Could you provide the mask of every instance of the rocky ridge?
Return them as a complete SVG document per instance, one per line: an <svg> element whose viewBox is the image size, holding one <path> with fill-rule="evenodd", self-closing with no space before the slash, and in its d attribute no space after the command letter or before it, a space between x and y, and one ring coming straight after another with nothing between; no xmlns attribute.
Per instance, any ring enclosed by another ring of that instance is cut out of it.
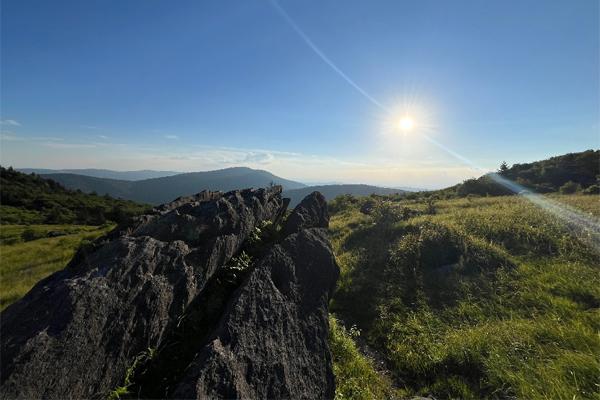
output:
<svg viewBox="0 0 600 400"><path fill-rule="evenodd" d="M284 219L288 201L281 198L281 187L227 192L204 192L157 207L153 212L81 249L66 268L39 282L25 297L1 312L1 360L0 393L3 398L105 398L109 397L158 398L334 398L335 386L327 340L327 305L339 273L327 236L328 215L325 201L319 193L310 194Z"/></svg>

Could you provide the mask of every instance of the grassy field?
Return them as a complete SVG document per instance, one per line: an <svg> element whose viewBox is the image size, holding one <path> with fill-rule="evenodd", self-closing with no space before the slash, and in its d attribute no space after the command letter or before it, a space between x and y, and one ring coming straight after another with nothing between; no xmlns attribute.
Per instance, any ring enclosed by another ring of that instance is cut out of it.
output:
<svg viewBox="0 0 600 400"><path fill-rule="evenodd" d="M63 268L70 260L83 241L90 241L106 233L113 228L113 225L102 226L60 225L0 225L0 288L0 310L22 297L36 282L54 272Z"/></svg>
<svg viewBox="0 0 600 400"><path fill-rule="evenodd" d="M518 196L449 199L430 203L420 200L375 201L369 216L358 211L369 199L339 198L332 203L331 235L334 248L342 273L330 310L348 325L356 324L369 344L386 356L388 367L395 377L397 396L432 395L439 399L456 398L600 399L600 268L598 256L574 237L556 218ZM372 382L357 398L389 398L389 382L372 380L373 367L357 353L352 357L341 357L334 341L333 347L339 398L351 397L352 382ZM552 197L581 210L591 218L600 217L600 198L596 196L571 195ZM334 333L340 330L339 322L331 326ZM345 335L346 342L353 340L352 336Z"/></svg>

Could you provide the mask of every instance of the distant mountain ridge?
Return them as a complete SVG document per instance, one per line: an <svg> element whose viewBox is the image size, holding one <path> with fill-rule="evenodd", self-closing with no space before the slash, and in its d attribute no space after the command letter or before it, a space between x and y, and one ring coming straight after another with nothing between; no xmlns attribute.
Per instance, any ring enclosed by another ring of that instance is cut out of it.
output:
<svg viewBox="0 0 600 400"><path fill-rule="evenodd" d="M76 174L53 173L41 175L46 178L54 180L70 189L78 189L84 192L95 192L102 195L107 194L113 197L153 204L160 204L168 202L178 197L194 194L203 190L222 191L226 192L237 189L252 187L266 187L272 184L279 184L286 190L302 188L306 186L302 183L282 178L263 170L257 170L245 167L234 167L219 170L202 172L182 173L170 176L133 181L92 177Z"/></svg>
<svg viewBox="0 0 600 400"><path fill-rule="evenodd" d="M171 176L181 174L181 172L171 171L142 170L126 171L119 171L104 169L51 169L29 168L16 168L16 170L25 173L34 173L39 175L56 174L74 174L99 178L133 181Z"/></svg>
<svg viewBox="0 0 600 400"><path fill-rule="evenodd" d="M282 186L284 190L284 196L291 198L291 206L295 205L304 197L314 191L321 191L327 200L331 200L337 196L347 194L357 196L365 196L373 194L384 195L388 194L405 193L406 190L361 184L337 184L308 186L299 182L282 178L267 171L253 169L245 167L235 167L212 171L185 173L146 179L136 180L132 179L144 173L158 174L171 172L165 171L116 171L87 169L63 171L80 171L91 174L110 176L119 176L127 173L130 179L119 179L64 172L60 170L23 168L19 171L39 174L46 179L51 179L72 190L80 190L86 193L94 193L145 203L157 205L171 201L177 197L195 194L203 190L226 191L250 187L266 187L272 184L277 184Z"/></svg>
<svg viewBox="0 0 600 400"><path fill-rule="evenodd" d="M289 197L291 200L290 204L293 206L301 201L307 195L314 191L320 192L328 201L333 199L338 196L347 194L355 196L368 196L372 194L382 195L399 194L407 193L407 190L381 187L363 184L337 184L333 185L326 185L310 186L298 189L286 190L283 193L284 197Z"/></svg>

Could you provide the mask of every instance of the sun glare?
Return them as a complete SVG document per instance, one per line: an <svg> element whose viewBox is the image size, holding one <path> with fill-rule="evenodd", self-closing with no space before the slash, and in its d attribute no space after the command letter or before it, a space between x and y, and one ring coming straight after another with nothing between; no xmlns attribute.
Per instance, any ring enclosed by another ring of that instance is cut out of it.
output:
<svg viewBox="0 0 600 400"><path fill-rule="evenodd" d="M398 123L399 128L403 131L409 131L413 129L415 125L415 122L413 118L409 116L403 116L399 121L399 125Z"/></svg>
<svg viewBox="0 0 600 400"><path fill-rule="evenodd" d="M396 104L390 108L389 112L381 115L381 126L380 130L381 134L393 140L399 139L406 140L416 140L420 136L435 131L436 127L432 124L431 113L431 108L422 106L422 102L412 98L413 96L395 102Z"/></svg>

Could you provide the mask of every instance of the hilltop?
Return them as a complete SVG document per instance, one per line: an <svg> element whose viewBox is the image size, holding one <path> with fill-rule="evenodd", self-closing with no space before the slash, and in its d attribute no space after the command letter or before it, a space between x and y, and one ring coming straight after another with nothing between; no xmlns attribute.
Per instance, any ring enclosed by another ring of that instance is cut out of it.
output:
<svg viewBox="0 0 600 400"><path fill-rule="evenodd" d="M332 340L342 348L333 353L340 398L364 399L387 398L391 383L376 377L389 377L399 392L398 398L431 397L438 399L526 398L531 399L598 398L600 284L597 249L586 244L591 232L579 232L562 223L560 219L521 196L501 196L456 198L440 200L387 196L359 198L345 196L330 202L332 245L342 273L330 309L340 321L332 323ZM567 205L596 226L600 226L600 199L598 195L568 194L550 194L548 199ZM358 349L376 356L377 364L359 355Z"/></svg>
<svg viewBox="0 0 600 400"><path fill-rule="evenodd" d="M515 164L510 167L503 163L496 173L502 177L510 180L527 189L540 193L562 192L569 193L580 191L587 191L591 193L600 193L600 150L589 150L577 153L571 153L529 163ZM516 193L495 182L491 174L487 174L479 178L467 180L460 184L442 190L431 192L447 197L473 195L508 195Z"/></svg>

